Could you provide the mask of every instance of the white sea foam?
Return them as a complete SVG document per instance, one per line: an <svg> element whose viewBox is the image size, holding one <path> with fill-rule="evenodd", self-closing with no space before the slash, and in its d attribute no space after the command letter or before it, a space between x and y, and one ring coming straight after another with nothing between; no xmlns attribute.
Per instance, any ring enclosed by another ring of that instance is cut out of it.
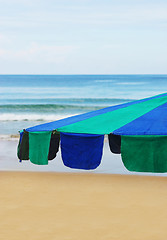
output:
<svg viewBox="0 0 167 240"><path fill-rule="evenodd" d="M143 85L148 84L148 82L117 82L116 85Z"/></svg>
<svg viewBox="0 0 167 240"><path fill-rule="evenodd" d="M19 134L12 135L10 134L11 135L7 134L0 134L0 140L9 141L18 141L19 135Z"/></svg>
<svg viewBox="0 0 167 240"><path fill-rule="evenodd" d="M105 83L108 82L116 82L113 80L107 79L109 80L95 80L95 82Z"/></svg>
<svg viewBox="0 0 167 240"><path fill-rule="evenodd" d="M44 114L23 114L9 113L5 113L0 115L0 121L6 122L7 121L54 121L62 119L68 117L72 116L69 114L60 115L56 114L46 114L48 115Z"/></svg>

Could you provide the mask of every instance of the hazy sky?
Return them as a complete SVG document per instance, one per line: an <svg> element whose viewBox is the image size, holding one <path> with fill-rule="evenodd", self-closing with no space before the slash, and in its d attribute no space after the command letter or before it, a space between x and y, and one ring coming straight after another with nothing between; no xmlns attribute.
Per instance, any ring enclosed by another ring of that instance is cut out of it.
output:
<svg viewBox="0 0 167 240"><path fill-rule="evenodd" d="M143 74L147 73L156 74L160 74L167 73L167 0L89 0L0 0L0 74L125 74Z"/></svg>

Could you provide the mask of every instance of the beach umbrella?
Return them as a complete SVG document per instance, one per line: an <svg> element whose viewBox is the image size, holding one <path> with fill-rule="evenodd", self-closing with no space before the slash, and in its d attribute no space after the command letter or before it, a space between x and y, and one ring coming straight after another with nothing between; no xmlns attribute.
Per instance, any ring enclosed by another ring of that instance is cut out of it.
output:
<svg viewBox="0 0 167 240"><path fill-rule="evenodd" d="M144 172L167 172L167 93L164 94L109 107L79 115L74 116L60 120L39 125L25 129L20 132L20 139L18 147L18 155L19 159L24 160L30 159L31 163L42 165L48 164L48 160L53 159L58 151L60 141L62 159L64 164L65 165L72 168L85 169L94 169L100 164L103 152L103 147L104 135L108 135L108 137L110 148L113 153L121 153L122 160L126 168L131 171Z"/></svg>

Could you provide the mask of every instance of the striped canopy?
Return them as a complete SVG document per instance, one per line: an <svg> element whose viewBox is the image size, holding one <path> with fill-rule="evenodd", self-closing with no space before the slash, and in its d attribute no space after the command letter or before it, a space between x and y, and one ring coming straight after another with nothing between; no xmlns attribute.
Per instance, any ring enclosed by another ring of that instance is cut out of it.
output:
<svg viewBox="0 0 167 240"><path fill-rule="evenodd" d="M20 139L18 151L19 158L22 160L25 158L36 164L48 164L49 155L51 150L51 144L54 153L54 143L60 141L57 139L61 139L61 151L64 164L69 167L88 169L93 169L97 167L101 161L104 135L108 135L110 147L112 151L112 145L116 144L120 150L123 162L126 168L131 171L148 172L167 172L167 98L167 93L165 93L160 95L106 108L91 112L36 126L28 128L25 130L20 132ZM117 142L118 138L121 139Z"/></svg>

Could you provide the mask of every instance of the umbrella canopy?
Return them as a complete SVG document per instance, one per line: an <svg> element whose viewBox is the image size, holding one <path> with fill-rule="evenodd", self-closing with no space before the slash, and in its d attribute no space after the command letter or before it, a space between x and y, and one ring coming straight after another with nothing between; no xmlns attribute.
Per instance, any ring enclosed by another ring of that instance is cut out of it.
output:
<svg viewBox="0 0 167 240"><path fill-rule="evenodd" d="M20 141L18 151L18 155L22 152L20 159L25 158L36 164L48 164L49 154L51 150L51 146L55 146L56 151L58 151L59 140L61 139L61 146L62 158L65 165L70 167L86 169L95 169L100 163L102 155L103 141L105 134L109 135L110 146L115 137L119 137L119 152L121 152L122 159L125 166L129 171L156 172L167 172L167 152L166 154L167 144L167 93L165 93L160 95L119 105L109 107L95 111L48 123L32 127L20 132ZM27 136L25 140L23 139Z"/></svg>

